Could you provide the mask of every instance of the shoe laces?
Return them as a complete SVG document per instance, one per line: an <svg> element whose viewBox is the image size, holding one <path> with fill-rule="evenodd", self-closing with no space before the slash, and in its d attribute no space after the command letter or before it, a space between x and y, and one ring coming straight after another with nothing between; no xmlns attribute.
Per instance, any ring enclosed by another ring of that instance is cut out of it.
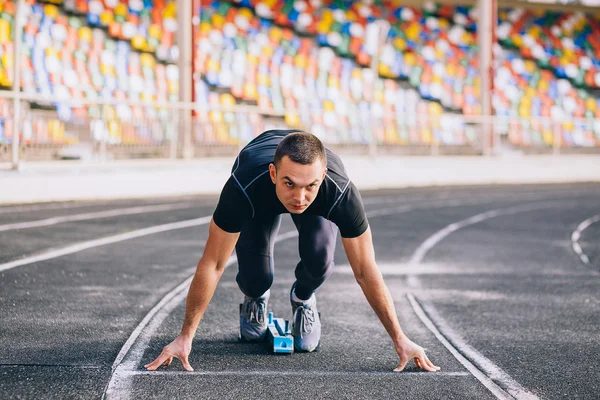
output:
<svg viewBox="0 0 600 400"><path fill-rule="evenodd" d="M314 310L309 306L299 305L296 311L300 316L299 326L301 327L300 334L301 338L305 334L311 334L312 330L315 319Z"/></svg>
<svg viewBox="0 0 600 400"><path fill-rule="evenodd" d="M250 301L247 308L249 308L248 313L248 322L253 323L264 324L265 320L265 302L258 300Z"/></svg>

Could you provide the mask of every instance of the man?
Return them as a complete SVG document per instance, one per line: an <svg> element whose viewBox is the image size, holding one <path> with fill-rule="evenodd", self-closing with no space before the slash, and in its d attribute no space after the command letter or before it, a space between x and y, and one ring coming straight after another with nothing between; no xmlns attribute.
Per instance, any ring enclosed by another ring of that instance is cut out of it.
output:
<svg viewBox="0 0 600 400"><path fill-rule="evenodd" d="M289 212L299 232L299 251L301 260L295 270L296 280L291 289L290 298L293 314L292 329L296 351L313 351L319 344L321 328L315 293L331 273L337 232L339 229L346 253L355 277L367 299L392 339L400 361L395 371L402 371L409 360L413 358L417 366L428 371L440 370L426 356L423 348L412 342L401 330L396 314L393 301L375 261L372 237L359 192L349 179L340 158L325 148L317 137L306 132L273 130L265 132L250 142L239 154L234 164L231 177L225 185L209 228L209 236L188 293L185 317L181 334L165 348L156 360L144 367L153 371L163 364L170 365L174 356L180 359L185 369L192 372L188 359L197 327L214 293L218 281L235 246L239 267L236 281L245 296L240 315L240 333L245 340L261 340L267 332L266 315L273 275L273 246L280 224L281 214Z"/></svg>

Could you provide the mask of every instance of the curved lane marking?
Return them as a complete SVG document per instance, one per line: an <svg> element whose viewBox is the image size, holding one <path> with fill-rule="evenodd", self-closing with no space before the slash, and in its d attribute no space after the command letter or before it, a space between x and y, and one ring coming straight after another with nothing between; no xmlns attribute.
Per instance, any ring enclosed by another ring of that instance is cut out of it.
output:
<svg viewBox="0 0 600 400"><path fill-rule="evenodd" d="M513 398L526 400L539 398L524 388L509 375L473 348L468 345L443 322L441 317L437 316L437 325L445 327L446 336L440 333L436 326L424 312L412 294L407 294L408 298L414 311L424 324L451 353L461 363L499 399ZM491 210L451 224L433 234L421 244L413 254L410 261L411 265L419 264L433 247L450 234L460 229L495 217L552 207L566 202L550 202L532 203L508 208ZM414 288L420 286L419 278L413 275L408 277L408 284ZM438 314L434 307L430 306L431 311ZM505 387L505 392L496 382ZM478 366L473 365L471 361L475 362ZM450 343L452 342L459 350Z"/></svg>
<svg viewBox="0 0 600 400"><path fill-rule="evenodd" d="M106 218L118 216L167 211L190 208L196 207L193 203L182 203L178 204L164 204L116 209L96 212L77 214L68 216L54 217L40 220L10 224L0 225L0 232L19 229L24 229L48 226L62 223L88 220Z"/></svg>
<svg viewBox="0 0 600 400"><path fill-rule="evenodd" d="M492 210L478 214L463 220L453 223L438 231L425 240L416 250L411 258L410 263L413 264L417 264L421 263L426 255L441 241L452 233L465 227L476 224L485 220L493 218L498 216L514 214L539 209L555 207L560 202L546 202L544 203L532 203L506 208Z"/></svg>
<svg viewBox="0 0 600 400"><path fill-rule="evenodd" d="M585 220L578 225L576 229L571 236L572 247L574 251L579 257L582 262L587 265L591 264L589 257L585 253L578 242L580 240L582 232L592 224L600 221L600 214L598 214Z"/></svg>
<svg viewBox="0 0 600 400"><path fill-rule="evenodd" d="M452 335L452 343L444 336L423 310L419 303L411 293L406 295L414 311L418 317L423 323L463 366L477 379L498 399L506 400L510 399L529 400L538 399L538 397L525 389L502 370L467 344L457 339L457 335ZM478 367L473 364L470 360L476 361ZM442 325L439 318L437 326ZM503 387L502 387L495 382L499 382ZM449 329L445 329L447 333Z"/></svg>

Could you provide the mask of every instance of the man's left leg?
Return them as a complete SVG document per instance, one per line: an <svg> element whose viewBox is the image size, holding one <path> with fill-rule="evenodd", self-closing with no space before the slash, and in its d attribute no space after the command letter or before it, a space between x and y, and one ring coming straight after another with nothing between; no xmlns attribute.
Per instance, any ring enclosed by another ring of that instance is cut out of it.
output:
<svg viewBox="0 0 600 400"><path fill-rule="evenodd" d="M240 335L247 340L261 340L267 332L267 307L273 278L274 266L273 255L275 238L279 229L281 218L280 214L270 216L257 216L243 225L236 247L236 252L238 260L238 273L236 279L239 286L244 295L244 300L240 314Z"/></svg>
<svg viewBox="0 0 600 400"><path fill-rule="evenodd" d="M310 215L292 215L293 220L299 232L299 251L301 260L295 269L296 281L292 287L290 296L293 312L293 333L296 350L311 352L319 345L321 330L321 325L314 292L318 289L333 272L335 247L338 227L330 221L322 217Z"/></svg>

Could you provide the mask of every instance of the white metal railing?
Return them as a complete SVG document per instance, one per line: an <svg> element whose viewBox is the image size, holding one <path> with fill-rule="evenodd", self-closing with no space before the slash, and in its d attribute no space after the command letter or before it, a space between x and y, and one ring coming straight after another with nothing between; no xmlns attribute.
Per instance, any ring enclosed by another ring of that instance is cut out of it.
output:
<svg viewBox="0 0 600 400"><path fill-rule="evenodd" d="M468 116L460 114L444 114L436 115L397 111L391 116L372 111L361 115L341 115L308 108L288 110L281 112L266 111L251 105L213 106L197 103L134 102L103 99L88 101L52 98L22 93L16 94L21 106L18 129L21 142L16 146L17 160L12 152L15 131L14 116L15 92L0 90L0 161L16 164L21 160L61 158L95 158L99 159L145 157L177 158L198 156L221 151L235 152L262 131L272 128L299 128L317 134L327 145L362 149L368 153L393 151L398 153L439 154L459 152L473 154L491 154L503 151L521 151L544 152L558 154L567 150L587 148L600 149L600 119L571 119L559 120L547 117ZM73 111L69 119L63 119L54 108L55 104L71 107Z"/></svg>

